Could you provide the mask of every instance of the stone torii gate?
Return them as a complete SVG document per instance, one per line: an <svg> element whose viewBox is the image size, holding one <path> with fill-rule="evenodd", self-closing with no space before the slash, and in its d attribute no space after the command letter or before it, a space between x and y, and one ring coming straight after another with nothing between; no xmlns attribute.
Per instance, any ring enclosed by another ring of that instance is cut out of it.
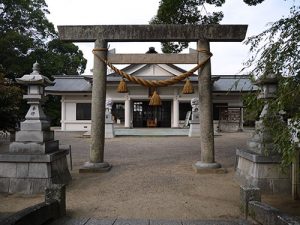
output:
<svg viewBox="0 0 300 225"><path fill-rule="evenodd" d="M58 26L59 35L61 40L72 42L95 42L95 49L107 49L107 42L157 42L176 41L197 42L197 48L203 50L210 51L210 42L239 42L244 40L247 29L247 25L98 25L94 26ZM105 125L106 78L107 73L106 64L94 56L93 82L92 93L92 117L90 157L89 162L85 163L80 172L102 172L107 171L111 168L110 164L104 161ZM214 138L212 114L211 68L210 59L198 72L199 75L198 80L199 102L201 108L199 117L201 133L200 137L201 143L200 149L201 153L200 161L193 165L196 171L207 170L221 167L221 165L215 162L214 155ZM196 64L202 62L207 56L203 51L191 54L117 54L107 55L107 51L98 51L94 53L114 64L153 64L158 63L162 64L166 63L181 64Z"/></svg>

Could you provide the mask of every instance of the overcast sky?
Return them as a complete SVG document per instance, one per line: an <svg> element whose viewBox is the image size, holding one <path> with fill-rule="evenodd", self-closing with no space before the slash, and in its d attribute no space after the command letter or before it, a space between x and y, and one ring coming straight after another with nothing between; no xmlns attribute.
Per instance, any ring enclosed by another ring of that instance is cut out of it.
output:
<svg viewBox="0 0 300 225"><path fill-rule="evenodd" d="M50 14L48 18L55 26L60 25L98 25L121 24L148 24L152 17L156 14L160 0L70 0L46 0ZM226 0L226 3L220 8L214 8L210 6L206 6L207 11L215 10L224 12L224 18L220 24L248 24L247 37L257 34L264 30L269 22L273 22L288 14L290 6L293 4L294 0L266 0L260 5L250 7L244 4L242 0ZM212 64L212 73L216 75L225 74L238 74L243 66L242 63L247 59L249 47L240 42L235 42L231 43L211 43L211 52L213 53ZM116 48L117 53L145 53L150 46L154 46L158 52L161 52L160 43L110 43L110 48ZM88 61L87 68L84 74L90 74L90 70L93 66L92 43L75 43L83 52L85 57ZM195 43L191 43L190 47L195 48Z"/></svg>

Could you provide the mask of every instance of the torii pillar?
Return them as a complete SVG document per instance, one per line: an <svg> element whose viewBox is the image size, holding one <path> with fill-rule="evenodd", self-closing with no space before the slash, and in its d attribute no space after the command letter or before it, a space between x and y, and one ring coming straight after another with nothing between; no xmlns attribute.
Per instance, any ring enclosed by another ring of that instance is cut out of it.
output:
<svg viewBox="0 0 300 225"><path fill-rule="evenodd" d="M93 172L106 172L111 169L111 165L104 161L105 129L105 114L106 106L105 108L106 96L106 85L107 69L106 64L94 56L93 80L92 93L92 99L91 132L91 144L89 157L89 161L84 164L79 170L80 173ZM95 52L100 58L107 59L107 42L102 39L95 41L94 49L101 50Z"/></svg>
<svg viewBox="0 0 300 225"><path fill-rule="evenodd" d="M200 140L201 152L200 161L197 161L193 166L194 170L199 173L203 172L205 173L218 170L219 171L225 171L224 169L220 169L222 164L215 162L214 149L214 131L213 127L212 106L213 106L212 99L212 92L211 69L211 63L210 58L203 67L199 69L198 74L198 91L200 110L199 114L200 128ZM204 60L207 56L205 55L208 53L210 52L210 45L209 41L205 39L202 39L197 41L198 55L199 63ZM206 54L202 52L202 51L207 52Z"/></svg>
<svg viewBox="0 0 300 225"><path fill-rule="evenodd" d="M170 41L193 42L198 42L198 49L204 49L209 51L209 42L239 42L244 40L247 29L247 25L176 25L172 24L168 25L159 24L157 25L107 25L85 26L58 26L59 35L61 40L73 42L95 42L95 48L103 49L107 48L107 42L163 42ZM92 98L92 126L91 137L92 141L89 160L80 171L83 172L99 172L108 171L112 166L104 161L105 121L106 78L106 65L94 56L94 64ZM200 113L200 124L201 154L200 161L193 165L194 168L197 172L217 169L222 166L214 161L214 143L212 113L211 72L210 60L199 72L199 89ZM108 57L109 61L114 64L152 64L158 63L189 64L195 64L202 61L206 55L201 51L197 54L192 55L176 54L153 54L124 56L115 54ZM96 54L106 60L107 54L105 51L97 51Z"/></svg>

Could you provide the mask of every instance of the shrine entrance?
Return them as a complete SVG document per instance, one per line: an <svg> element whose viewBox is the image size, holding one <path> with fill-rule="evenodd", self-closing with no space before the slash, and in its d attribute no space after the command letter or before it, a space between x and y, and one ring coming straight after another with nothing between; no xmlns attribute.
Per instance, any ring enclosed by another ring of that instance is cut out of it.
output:
<svg viewBox="0 0 300 225"><path fill-rule="evenodd" d="M147 127L150 128L158 127L169 128L171 127L171 101L162 101L162 104L159 106L151 106L149 105L149 101L145 101L134 101L133 104L133 128Z"/></svg>
<svg viewBox="0 0 300 225"><path fill-rule="evenodd" d="M107 66L108 66L125 79L148 88L152 88L163 87L181 82L186 79L195 72L198 71L198 92L200 109L199 118L201 134L200 139L200 160L196 162L193 166L196 171L217 169L222 166L215 162L214 149L214 137L212 111L212 93L211 65L210 58L212 54L210 51L210 42L240 42L244 40L247 29L247 25L188 25L163 24L155 25L107 25L85 26L58 26L59 36L61 40L73 42L94 42L94 62L93 75L92 98L92 115L91 138L91 144L89 161L85 163L79 172L102 172L110 170L111 165L104 161L105 131L106 111L105 107L106 101L106 90ZM190 42L197 42L197 51L189 54L108 54L108 42L167 42L169 41ZM115 68L112 64L197 64L194 68L180 75L162 81L148 80L140 79ZM130 100L125 95L125 108L130 106L126 102ZM179 117L179 110L177 113L176 117ZM152 97L156 96L154 92Z"/></svg>

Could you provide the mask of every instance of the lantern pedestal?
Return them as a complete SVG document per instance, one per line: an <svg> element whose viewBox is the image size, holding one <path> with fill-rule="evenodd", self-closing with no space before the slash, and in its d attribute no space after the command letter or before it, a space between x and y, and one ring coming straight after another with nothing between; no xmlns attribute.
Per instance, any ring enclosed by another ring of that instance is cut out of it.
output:
<svg viewBox="0 0 300 225"><path fill-rule="evenodd" d="M258 154L248 150L240 149L236 150L237 162L237 166L235 175L235 179L242 185L247 186L258 187L264 193L273 193L271 194L280 193L284 193L288 194L291 193L291 174L290 169L285 170L287 171L282 171L280 165L281 161L281 157L277 156L265 156L261 154Z"/></svg>
<svg viewBox="0 0 300 225"><path fill-rule="evenodd" d="M8 153L0 154L0 192L11 193L19 193L28 194L43 193L46 187L53 184L66 184L72 179L68 167L66 157L68 150L59 149L59 142L54 139L54 132L50 130L50 123L47 119L42 109L41 105L44 99L44 87L53 83L45 77L39 74L39 68L36 62L33 67L33 72L17 80L17 82L28 86L28 94L24 96L30 107L25 117L25 121L20 124L20 131L16 132L15 141L10 144Z"/></svg>

